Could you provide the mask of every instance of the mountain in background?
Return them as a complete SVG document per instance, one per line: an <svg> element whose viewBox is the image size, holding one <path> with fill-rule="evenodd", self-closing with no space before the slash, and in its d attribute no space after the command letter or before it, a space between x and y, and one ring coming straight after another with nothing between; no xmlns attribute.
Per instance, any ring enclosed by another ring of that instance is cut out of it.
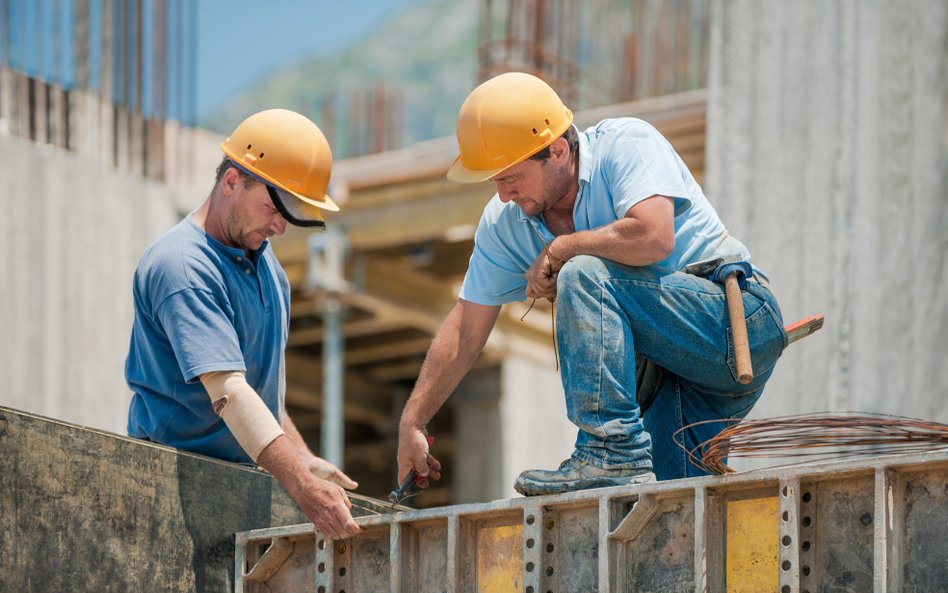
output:
<svg viewBox="0 0 948 593"><path fill-rule="evenodd" d="M458 109L466 96L477 83L477 42L478 0L431 0L401 13L343 52L289 65L266 76L217 111L201 118L199 125L225 135L247 116L262 109L280 107L294 110L309 116L326 132L337 158L360 152L351 137L371 136L372 115L367 112L355 117L351 115L352 103L361 97L362 101L382 84L387 96L394 97L388 107L398 110L394 144L403 146L419 141L453 134Z"/></svg>

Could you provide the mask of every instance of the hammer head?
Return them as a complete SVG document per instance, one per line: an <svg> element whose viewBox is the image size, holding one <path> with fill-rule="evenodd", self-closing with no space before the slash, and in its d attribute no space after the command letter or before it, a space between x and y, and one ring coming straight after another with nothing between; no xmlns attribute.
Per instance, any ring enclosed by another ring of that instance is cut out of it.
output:
<svg viewBox="0 0 948 593"><path fill-rule="evenodd" d="M735 275L742 290L745 286L746 279L753 277L754 273L752 266L740 256L735 255L715 258L688 265L684 268L683 272L723 284L728 276Z"/></svg>
<svg viewBox="0 0 948 593"><path fill-rule="evenodd" d="M719 257L701 261L686 266L682 271L685 273L704 278L708 277L717 269L724 264L741 260L742 258L736 254L732 256Z"/></svg>

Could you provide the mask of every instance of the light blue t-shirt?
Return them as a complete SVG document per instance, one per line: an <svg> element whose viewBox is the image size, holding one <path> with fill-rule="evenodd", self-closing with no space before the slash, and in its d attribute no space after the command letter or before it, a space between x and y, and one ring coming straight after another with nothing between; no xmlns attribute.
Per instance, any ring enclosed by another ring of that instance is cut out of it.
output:
<svg viewBox="0 0 948 593"><path fill-rule="evenodd" d="M573 211L575 231L595 229L620 219L639 202L656 194L674 198L675 248L668 257L655 265L673 271L680 270L690 263L723 255L740 255L749 261L750 255L745 246L730 236L688 169L667 140L650 124L635 118L606 119L579 134L579 187ZM523 275L540 253L544 243L548 244L555 238L545 224L542 215L529 217L512 201L504 204L496 194L485 208L475 235L475 245L459 296L465 300L484 305L497 305L525 299L526 281Z"/></svg>
<svg viewBox="0 0 948 593"><path fill-rule="evenodd" d="M287 278L267 241L248 258L242 249L227 247L205 233L189 216L148 247L138 264L134 279L134 322L126 365L126 379L134 394L129 407L128 434L229 461L251 461L213 409L209 397L198 376L213 371L245 371L248 384L256 390L276 419L282 424L285 397L284 354L289 326L290 289Z"/></svg>

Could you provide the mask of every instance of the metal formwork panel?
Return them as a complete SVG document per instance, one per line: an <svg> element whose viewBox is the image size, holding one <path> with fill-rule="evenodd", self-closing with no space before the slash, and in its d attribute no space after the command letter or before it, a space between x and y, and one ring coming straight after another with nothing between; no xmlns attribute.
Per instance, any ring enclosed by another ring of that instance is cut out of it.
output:
<svg viewBox="0 0 948 593"><path fill-rule="evenodd" d="M382 591L465 593L517 592L538 593L649 591L655 593L814 593L828 591L872 591L879 593L942 591L948 579L948 451L885 457L865 461L764 470L730 475L410 511L359 518L363 533L346 541L331 541L307 524L237 533L236 586L237 593L278 592L347 593Z"/></svg>

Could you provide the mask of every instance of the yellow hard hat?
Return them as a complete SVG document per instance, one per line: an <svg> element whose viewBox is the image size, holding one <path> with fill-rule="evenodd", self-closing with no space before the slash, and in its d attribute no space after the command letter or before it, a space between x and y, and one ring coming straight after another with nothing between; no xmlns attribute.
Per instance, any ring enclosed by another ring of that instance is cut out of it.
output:
<svg viewBox="0 0 948 593"><path fill-rule="evenodd" d="M470 183L484 181L521 162L550 145L572 125L573 115L550 86L535 76L520 72L509 72L497 76L481 84L471 92L461 107L457 122L457 136L460 153L446 175L453 181Z"/></svg>
<svg viewBox="0 0 948 593"><path fill-rule="evenodd" d="M222 151L237 167L259 178L276 189L270 196L287 221L300 226L325 226L320 210L339 211L339 206L326 194L331 174L332 158L330 146L320 129L305 116L286 109L272 109L259 112L246 118L221 145Z"/></svg>

